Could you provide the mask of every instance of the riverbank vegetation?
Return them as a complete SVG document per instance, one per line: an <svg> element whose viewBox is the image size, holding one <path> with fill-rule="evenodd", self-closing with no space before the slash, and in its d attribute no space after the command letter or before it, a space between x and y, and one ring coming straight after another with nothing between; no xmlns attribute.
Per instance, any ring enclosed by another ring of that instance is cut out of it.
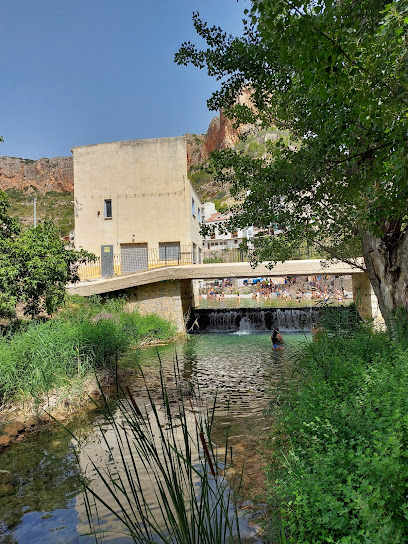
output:
<svg viewBox="0 0 408 544"><path fill-rule="evenodd" d="M82 380L98 371L113 369L118 356L131 347L156 339L165 340L174 336L176 332L174 325L154 315L142 316L136 311L125 311L125 299L111 299L104 302L99 296L86 299L79 297L70 297L64 309L59 312L55 318L45 321L20 322L5 333L0 344L0 404L36 399L59 387L71 389L74 381Z"/></svg>
<svg viewBox="0 0 408 544"><path fill-rule="evenodd" d="M342 324L341 330L319 335L319 341L306 346L297 364L297 374L281 406L277 407L277 426L275 432L273 461L269 465L269 481L273 504L286 534L284 541L298 544L329 543L343 544L406 542L408 531L408 504L406 498L408 429L407 425L408 401L406 386L408 379L408 325L405 316L400 315L392 334L370 330L365 324Z"/></svg>

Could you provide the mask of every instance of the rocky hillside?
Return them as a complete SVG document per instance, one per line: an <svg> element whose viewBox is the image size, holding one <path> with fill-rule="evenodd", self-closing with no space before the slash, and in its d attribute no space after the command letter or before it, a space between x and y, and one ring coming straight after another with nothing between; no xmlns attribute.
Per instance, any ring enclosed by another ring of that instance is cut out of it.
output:
<svg viewBox="0 0 408 544"><path fill-rule="evenodd" d="M9 157L0 157L0 189L5 190L13 188L30 192L35 190L42 194L52 191L63 193L73 192L73 161L72 157L43 158L35 161L34 160Z"/></svg>

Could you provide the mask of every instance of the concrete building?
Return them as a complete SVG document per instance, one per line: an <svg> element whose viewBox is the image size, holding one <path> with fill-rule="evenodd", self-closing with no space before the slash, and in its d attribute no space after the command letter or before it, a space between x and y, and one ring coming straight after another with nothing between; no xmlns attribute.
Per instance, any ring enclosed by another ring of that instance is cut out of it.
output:
<svg viewBox="0 0 408 544"><path fill-rule="evenodd" d="M222 226L225 225L232 215L230 212L224 213L220 213L216 211L214 202L206 202L202 207L202 220L205 225L213 228L213 234L203 237L203 241L202 245L203 249L212 251L238 248L243 239L252 238L253 234L253 228L252 226L245 229L240 229L235 232L229 233L222 233Z"/></svg>
<svg viewBox="0 0 408 544"><path fill-rule="evenodd" d="M132 272L158 265L163 261L199 262L201 258L202 237L199 232L201 204L187 176L187 150L185 136L159 139L123 141L77 147L73 148L74 164L75 247L90 251L101 257L102 275L110 275L104 272L104 260L111 262L114 256L120 256L118 264L115 260L115 268L120 265L121 273Z"/></svg>
<svg viewBox="0 0 408 544"><path fill-rule="evenodd" d="M238 248L243 241L247 239L249 247L251 247L251 238L262 233L270 234L280 234L283 228L277 224L271 224L270 229L260 229L253 226L252 225L234 232L223 233L222 228L228 221L232 215L232 212L222 213L217 212L213 202L207 202L202 205L201 212L203 225L204 224L213 228L213 234L208 236L204 236L202 244L203 250L210 251L215 251L229 249Z"/></svg>

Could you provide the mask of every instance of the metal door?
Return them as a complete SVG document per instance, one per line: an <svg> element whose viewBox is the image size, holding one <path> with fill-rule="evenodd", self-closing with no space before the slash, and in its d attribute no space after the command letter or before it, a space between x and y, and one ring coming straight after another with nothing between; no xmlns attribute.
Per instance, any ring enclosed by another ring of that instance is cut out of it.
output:
<svg viewBox="0 0 408 544"><path fill-rule="evenodd" d="M114 276L114 270L113 249L113 245L101 245L101 277L110 277Z"/></svg>
<svg viewBox="0 0 408 544"><path fill-rule="evenodd" d="M121 244L121 267L122 273L129 273L148 269L148 249L147 244L130 243L128 244Z"/></svg>

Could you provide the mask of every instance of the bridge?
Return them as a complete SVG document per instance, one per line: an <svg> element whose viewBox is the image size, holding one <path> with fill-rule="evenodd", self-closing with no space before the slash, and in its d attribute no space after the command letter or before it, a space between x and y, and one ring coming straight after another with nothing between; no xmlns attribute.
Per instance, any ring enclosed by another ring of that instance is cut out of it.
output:
<svg viewBox="0 0 408 544"><path fill-rule="evenodd" d="M193 279L208 279L270 277L328 275L352 275L353 297L363 318L379 318L378 304L368 279L362 268L341 262L330 262L318 259L292 260L277 263L271 270L265 262L253 268L248 262L192 264L162 267L110 278L101 278L85 280L67 287L67 293L83 296L100 295L116 292L126 292L130 308L137 306L142 313L155 313L176 323L180 332L184 331L184 317L191 307L196 305L197 294L194 290ZM363 263L360 259L356 264L361 267Z"/></svg>

